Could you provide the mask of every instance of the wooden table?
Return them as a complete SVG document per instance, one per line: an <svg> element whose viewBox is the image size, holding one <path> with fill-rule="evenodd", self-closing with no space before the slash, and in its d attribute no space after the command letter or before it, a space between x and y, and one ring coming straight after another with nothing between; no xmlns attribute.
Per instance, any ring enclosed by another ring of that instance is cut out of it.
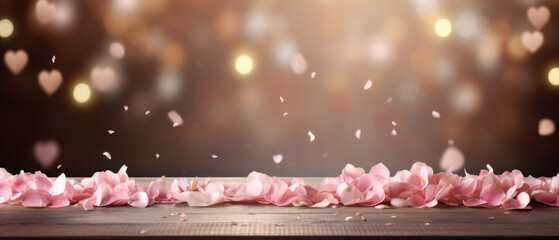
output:
<svg viewBox="0 0 559 240"><path fill-rule="evenodd" d="M294 239L309 238L323 239L328 238L348 239L374 236L382 239L403 238L415 239L436 238L445 239L449 237L469 238L490 237L523 238L559 238L559 208L535 204L532 211L507 211L501 208L493 209L440 206L432 209L395 208L389 209L376 209L372 207L343 207L335 208L283 207L255 204L226 204L210 207L190 207L185 204L159 204L142 209L126 206L102 207L86 212L80 205L56 209L48 208L38 209L26 208L4 204L0 205L0 236L12 238L29 238L74 239L78 238L97 239L177 239L210 236L214 239L230 239L234 237L244 239L250 236L254 239L260 238L289 237ZM244 178L211 178L215 180L233 184L244 182ZM316 185L322 178L304 178L307 184ZM176 212L188 215L188 221L181 221L179 216L167 216ZM137 178L138 183L147 185L154 178ZM366 221L355 214L359 212L365 217ZM169 184L173 178L166 178ZM354 217L346 221L349 216ZM234 226L233 221L239 223Z"/></svg>

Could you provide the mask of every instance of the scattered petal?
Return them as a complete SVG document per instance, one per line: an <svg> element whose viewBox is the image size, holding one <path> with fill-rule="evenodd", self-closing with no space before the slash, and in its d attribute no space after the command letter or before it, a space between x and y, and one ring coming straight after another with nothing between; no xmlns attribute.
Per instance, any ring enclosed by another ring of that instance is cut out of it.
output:
<svg viewBox="0 0 559 240"><path fill-rule="evenodd" d="M396 219L398 217L394 215L390 217L393 219Z"/></svg>
<svg viewBox="0 0 559 240"><path fill-rule="evenodd" d="M282 226L284 226L284 223L275 223L276 228L277 227Z"/></svg>
<svg viewBox="0 0 559 240"><path fill-rule="evenodd" d="M365 84L363 89L366 90L370 89L373 85L373 82L369 79Z"/></svg>
<svg viewBox="0 0 559 240"><path fill-rule="evenodd" d="M433 110L432 112L432 116L437 119L441 117L440 116L439 112Z"/></svg>
<svg viewBox="0 0 559 240"><path fill-rule="evenodd" d="M316 72L312 72L311 74L311 78L313 78L314 79L316 75Z"/></svg>
<svg viewBox="0 0 559 240"><path fill-rule="evenodd" d="M299 220L302 218L299 216L297 216L296 219Z"/></svg>
<svg viewBox="0 0 559 240"><path fill-rule="evenodd" d="M283 115L283 117L286 117L288 114L288 112L284 112Z"/></svg>
<svg viewBox="0 0 559 240"><path fill-rule="evenodd" d="M358 212L354 215L359 216L363 215L362 214L361 212Z"/></svg>
<svg viewBox="0 0 559 240"><path fill-rule="evenodd" d="M393 136L396 136L397 134L397 132L394 128L391 132L392 137Z"/></svg>
<svg viewBox="0 0 559 240"><path fill-rule="evenodd" d="M54 54L51 60L52 60L52 63L55 63L56 57Z"/></svg>
<svg viewBox="0 0 559 240"><path fill-rule="evenodd" d="M335 216L339 216L339 213L335 212L337 213L334 213Z"/></svg>
<svg viewBox="0 0 559 240"><path fill-rule="evenodd" d="M140 234L144 234L148 232L146 230L142 230L141 229Z"/></svg>
<svg viewBox="0 0 559 240"><path fill-rule="evenodd" d="M173 124L173 127L179 126L183 124L183 120L179 113L174 110L170 110L167 115L169 119L170 119Z"/></svg>
<svg viewBox="0 0 559 240"><path fill-rule="evenodd" d="M510 212L506 211L505 210L504 214L508 215L512 214Z"/></svg>
<svg viewBox="0 0 559 240"><path fill-rule="evenodd" d="M126 111L130 108L126 105L123 106L124 110L125 111Z"/></svg>
<svg viewBox="0 0 559 240"><path fill-rule="evenodd" d="M157 160L160 156L157 152L155 155L155 156Z"/></svg>
<svg viewBox="0 0 559 240"><path fill-rule="evenodd" d="M496 218L492 216L491 216L486 219L492 220Z"/></svg>
<svg viewBox="0 0 559 240"><path fill-rule="evenodd" d="M212 154L211 157L213 159L218 158L218 156L214 154Z"/></svg>
<svg viewBox="0 0 559 240"><path fill-rule="evenodd" d="M332 208L338 208L340 206L336 205L332 205Z"/></svg>
<svg viewBox="0 0 559 240"><path fill-rule="evenodd" d="M430 226L430 223L428 222L423 224L425 225L423 226Z"/></svg>
<svg viewBox="0 0 559 240"><path fill-rule="evenodd" d="M103 155L108 159L111 160L112 159L110 153L109 153L105 151L104 153L103 151Z"/></svg>
<svg viewBox="0 0 559 240"><path fill-rule="evenodd" d="M312 142L316 141L315 140L315 136L311 131L307 131L309 132L307 133L309 137L309 141Z"/></svg>
<svg viewBox="0 0 559 240"><path fill-rule="evenodd" d="M376 205L375 208L378 209L385 209L392 208L390 206L382 204L378 204L380 205Z"/></svg>
<svg viewBox="0 0 559 240"><path fill-rule="evenodd" d="M110 134L112 134L116 132L112 130L111 130L106 131Z"/></svg>
<svg viewBox="0 0 559 240"><path fill-rule="evenodd" d="M392 99L394 98L390 97L386 99L386 103L390 103L394 100Z"/></svg>
<svg viewBox="0 0 559 240"><path fill-rule="evenodd" d="M179 123L175 122L174 124L173 122L173 127L175 127L179 126Z"/></svg>
<svg viewBox="0 0 559 240"><path fill-rule="evenodd" d="M396 126L398 124L394 121L393 121L390 123L394 126Z"/></svg>
<svg viewBox="0 0 559 240"><path fill-rule="evenodd" d="M57 169L60 169L62 165L59 165L58 164Z"/></svg>
<svg viewBox="0 0 559 240"><path fill-rule="evenodd" d="M361 129L357 129L357 131L355 133L355 137L358 139L362 138L361 137Z"/></svg>
<svg viewBox="0 0 559 240"><path fill-rule="evenodd" d="M274 156L273 154L273 159L274 163L278 164L282 162L283 158L283 155L281 154L275 154Z"/></svg>
<svg viewBox="0 0 559 240"><path fill-rule="evenodd" d="M345 221L349 221L349 220L353 219L353 216L349 216L345 218Z"/></svg>
<svg viewBox="0 0 559 240"><path fill-rule="evenodd" d="M361 218L363 221L367 221L367 220L362 214Z"/></svg>
<svg viewBox="0 0 559 240"><path fill-rule="evenodd" d="M391 226L393 224L391 223L385 223L385 226Z"/></svg>
<svg viewBox="0 0 559 240"><path fill-rule="evenodd" d="M150 113L150 111L148 109L145 113L145 115L149 115Z"/></svg>
<svg viewBox="0 0 559 240"><path fill-rule="evenodd" d="M280 102L283 103L284 101L284 99L281 95L280 97Z"/></svg>
<svg viewBox="0 0 559 240"><path fill-rule="evenodd" d="M255 215L257 213L250 212L247 214L251 215Z"/></svg>

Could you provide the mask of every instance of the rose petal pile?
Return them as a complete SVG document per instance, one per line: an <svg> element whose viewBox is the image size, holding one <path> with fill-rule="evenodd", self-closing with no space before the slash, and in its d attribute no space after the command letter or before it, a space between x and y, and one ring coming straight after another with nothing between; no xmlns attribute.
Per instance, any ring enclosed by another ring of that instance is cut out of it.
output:
<svg viewBox="0 0 559 240"><path fill-rule="evenodd" d="M110 171L97 172L91 177L76 181L68 178L63 174L56 178L50 178L40 172L30 173L21 171L19 174L13 175L0 168L0 203L38 208L47 207L63 207L75 204L81 204L85 210L91 210L95 207L114 205L126 205L142 208L158 203L186 203L190 206L205 207L227 202L273 204L279 206L293 206L326 207L330 205L343 205L382 206L389 203L394 207L430 208L442 203L452 206L464 205L470 207L502 207L506 209L530 209L529 202L533 200L552 206L559 206L559 174L553 178L525 176L518 170L509 171L496 175L488 164L488 170L481 170L479 175L467 174L463 177L449 171L436 173L425 163L417 162L408 170L401 170L391 177L390 172L384 164L380 163L372 167L368 173L364 170L348 163L337 178L325 178L320 185L314 187L306 185L302 179L297 178L289 181L257 172L249 173L245 184L231 185L206 180L201 182L196 178L189 182L186 178L175 179L169 187L164 176L146 186L136 184L126 173L127 167L123 166L116 174Z"/></svg>

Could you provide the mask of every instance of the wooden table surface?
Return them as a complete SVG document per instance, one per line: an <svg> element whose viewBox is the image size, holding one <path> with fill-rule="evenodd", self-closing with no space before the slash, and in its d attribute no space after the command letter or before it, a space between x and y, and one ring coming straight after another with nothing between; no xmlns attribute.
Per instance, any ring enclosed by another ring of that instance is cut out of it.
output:
<svg viewBox="0 0 559 240"><path fill-rule="evenodd" d="M499 208L494 209L438 206L432 209L395 208L383 209L355 206L334 208L284 207L256 204L232 204L228 203L210 207L190 207L185 204L158 204L142 209L125 206L97 207L92 211L86 211L80 206L73 206L55 209L51 208L34 209L0 204L0 237L17 238L31 238L74 239L78 238L97 239L172 239L210 237L214 239L229 239L233 237L244 239L248 237L257 238L291 237L295 239L308 238L335 238L346 239L350 236L357 238L374 236L385 239L397 238L426 239L455 237L462 238L496 237L517 238L559 238L559 208L535 204L532 211L509 211ZM211 178L229 184L243 183L245 178ZM169 213L185 213L188 217L188 221L181 221L179 216L168 216ZM316 185L322 178L304 178L307 184ZM136 178L138 183L147 185L153 178ZM366 221L355 214L361 212ZM175 178L167 178L168 184ZM354 218L346 221L350 215ZM232 221L239 223L233 226ZM282 226L276 226L279 222Z"/></svg>

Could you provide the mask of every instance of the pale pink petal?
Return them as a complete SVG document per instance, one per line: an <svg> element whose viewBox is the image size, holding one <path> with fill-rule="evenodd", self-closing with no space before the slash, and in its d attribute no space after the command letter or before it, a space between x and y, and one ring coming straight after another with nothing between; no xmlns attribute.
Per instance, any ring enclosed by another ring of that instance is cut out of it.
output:
<svg viewBox="0 0 559 240"><path fill-rule="evenodd" d="M516 199L511 199L513 198L508 199L504 202L503 203L503 207L506 209L528 209L530 208L528 205L530 201L530 197L526 192L523 192L519 193Z"/></svg>
<svg viewBox="0 0 559 240"><path fill-rule="evenodd" d="M149 200L148 196L146 192L136 192L129 197L128 203L130 206L140 208L144 208L148 206Z"/></svg>
<svg viewBox="0 0 559 240"><path fill-rule="evenodd" d="M472 199L468 199L463 202L464 205L470 207L475 207L480 206L487 203L485 200L474 198L470 198Z"/></svg>
<svg viewBox="0 0 559 240"><path fill-rule="evenodd" d="M394 207L398 208L402 207L406 207L409 206L408 200L407 202L405 199L397 198L392 198L390 201L391 205Z"/></svg>
<svg viewBox="0 0 559 240"><path fill-rule="evenodd" d="M48 191L50 195L55 196L53 195L58 195L64 192L66 184L66 177L64 173L62 173L55 181L51 188Z"/></svg>
<svg viewBox="0 0 559 240"><path fill-rule="evenodd" d="M48 206L53 208L57 208L69 206L70 204L70 202L67 197L63 194L59 194L52 197L50 199Z"/></svg>
<svg viewBox="0 0 559 240"><path fill-rule="evenodd" d="M211 200L210 197L203 193L194 191L192 192L185 192L185 198L189 206L208 206Z"/></svg>
<svg viewBox="0 0 559 240"><path fill-rule="evenodd" d="M88 199L84 200L82 204L84 209L84 210L88 211L93 210L93 206L92 202Z"/></svg>
<svg viewBox="0 0 559 240"><path fill-rule="evenodd" d="M484 186L480 194L481 199L485 200L487 205L491 207L496 207L501 205L503 200L505 199L506 195L497 183L491 183L490 185Z"/></svg>
<svg viewBox="0 0 559 240"><path fill-rule="evenodd" d="M378 163L371 168L369 174L381 176L387 179L391 178L390 177L390 172L387 167L383 164L382 163Z"/></svg>
<svg viewBox="0 0 559 240"><path fill-rule="evenodd" d="M29 184L24 191L21 196L22 198L22 205L26 207L37 207L41 208L47 206L49 201L48 200L47 196L46 196L42 194L32 186L29 185L35 185L33 184Z"/></svg>

